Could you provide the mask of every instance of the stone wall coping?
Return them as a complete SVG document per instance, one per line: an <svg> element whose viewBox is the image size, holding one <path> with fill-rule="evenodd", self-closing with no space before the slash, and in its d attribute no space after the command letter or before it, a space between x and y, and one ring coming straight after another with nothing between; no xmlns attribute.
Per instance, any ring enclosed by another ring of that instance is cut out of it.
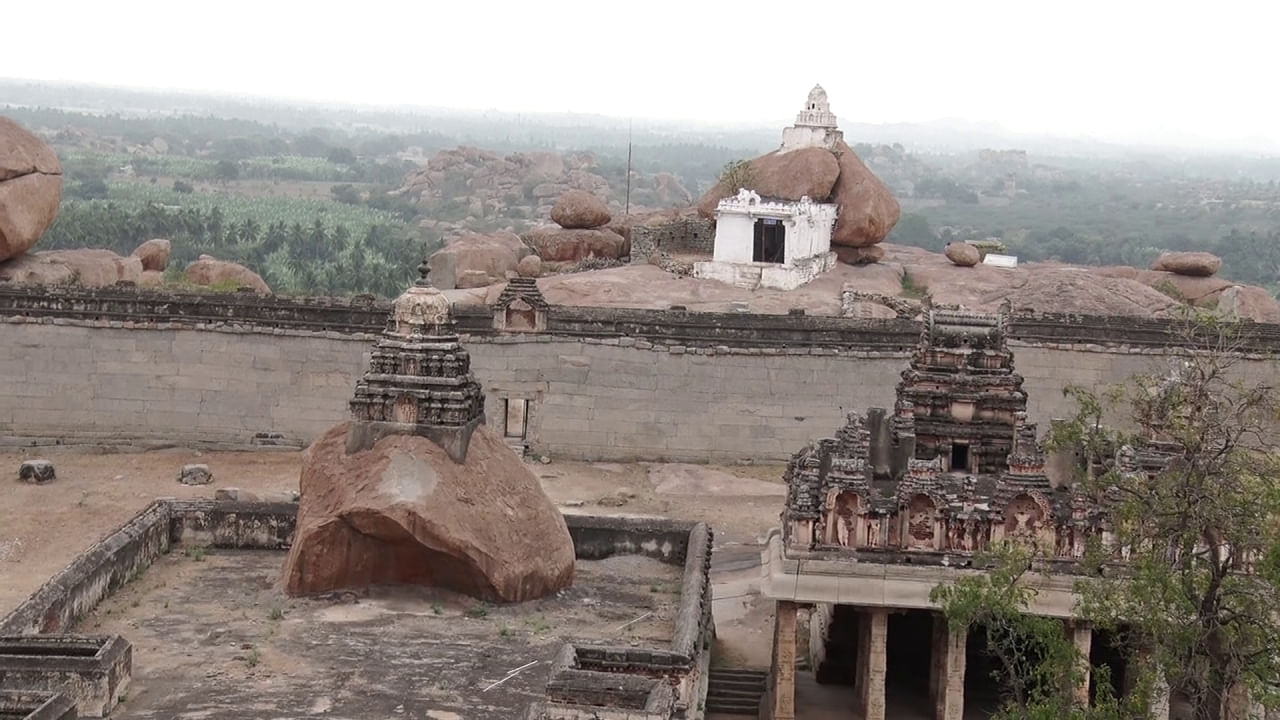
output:
<svg viewBox="0 0 1280 720"><path fill-rule="evenodd" d="M616 341L632 340L630 347L666 352L682 346L689 352L727 352L729 347L762 353L801 354L819 349L885 353L884 357L901 357L915 349L922 325L915 320L883 320L797 314L763 314L613 307L549 306L545 333L505 333L494 329L494 306L456 305L452 311L459 331L472 342ZM235 333L261 333L369 341L384 330L390 304L381 300L292 297L261 297L244 293L188 293L126 288L25 287L0 285L0 322L90 326L120 329L183 329ZM1174 320L1142 317L1019 312L1010 318L1010 341L1038 347L1062 347L1109 352L1156 349L1163 353L1181 345ZM1280 325L1246 322L1241 345L1243 353L1268 355L1280 349Z"/></svg>

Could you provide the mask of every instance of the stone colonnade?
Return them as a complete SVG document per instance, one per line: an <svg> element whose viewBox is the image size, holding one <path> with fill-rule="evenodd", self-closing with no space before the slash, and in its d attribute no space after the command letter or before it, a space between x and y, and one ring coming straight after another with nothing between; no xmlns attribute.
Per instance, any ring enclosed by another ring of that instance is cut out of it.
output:
<svg viewBox="0 0 1280 720"><path fill-rule="evenodd" d="M882 607L858 608L855 675L854 684L858 715L864 720L886 720L886 687L889 614L894 610ZM936 720L963 720L968 628L951 628L940 612L932 614L932 628L929 671L929 696ZM796 720L797 617L800 604L792 601L777 601L772 664L762 717L774 720ZM1070 622L1067 629L1082 658L1082 672L1076 687L1070 689L1076 702L1086 705L1090 700L1089 657L1092 649L1093 629L1086 623ZM1162 683L1153 699L1153 717L1157 720L1168 720L1168 687Z"/></svg>

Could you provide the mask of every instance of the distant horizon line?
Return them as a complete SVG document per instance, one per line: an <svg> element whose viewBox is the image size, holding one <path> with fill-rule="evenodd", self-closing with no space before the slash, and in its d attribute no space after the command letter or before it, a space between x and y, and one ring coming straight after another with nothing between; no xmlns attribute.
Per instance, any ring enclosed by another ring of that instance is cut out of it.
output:
<svg viewBox="0 0 1280 720"><path fill-rule="evenodd" d="M246 104L272 104L319 109L417 113L488 114L515 116L578 117L631 123L637 121L656 126L678 127L696 125L703 129L724 129L740 131L780 132L792 119L754 120L713 120L685 117L616 114L577 110L510 110L493 107L484 108L412 103L365 102L284 95L269 95L240 91L129 85L78 80L27 78L0 76L0 84L20 84L72 89L76 88L114 91L156 96L170 95L235 101ZM960 133L966 130L946 127L955 124L969 125L970 129L1005 137L1002 141L1059 142L1092 144L1119 149L1205 154L1249 154L1267 158L1280 156L1280 141L1258 136L1229 138L1215 141L1194 133L1176 131L1182 141L1137 142L1126 135L1148 135L1157 131L1151 129L1108 135L1087 132L1075 133L1015 130L994 119L976 119L955 115L938 116L927 120L863 121L851 120L836 113L842 127L875 128L885 130L900 128L940 129ZM939 145L965 145L961 141Z"/></svg>

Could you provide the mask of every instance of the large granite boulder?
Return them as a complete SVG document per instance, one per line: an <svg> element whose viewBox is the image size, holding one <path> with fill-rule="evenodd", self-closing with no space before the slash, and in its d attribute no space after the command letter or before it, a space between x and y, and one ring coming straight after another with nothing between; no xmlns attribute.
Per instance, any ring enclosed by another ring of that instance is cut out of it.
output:
<svg viewBox="0 0 1280 720"><path fill-rule="evenodd" d="M839 174L829 200L839 206L837 218L832 237L832 244L854 247L865 247L882 242L899 220L901 210L898 202L887 186L865 166L850 147L842 140L834 146L839 165Z"/></svg>
<svg viewBox="0 0 1280 720"><path fill-rule="evenodd" d="M566 229L586 229L600 227L608 224L613 219L605 203L592 194L581 190L570 190L559 197L553 206L550 215L553 222Z"/></svg>
<svg viewBox="0 0 1280 720"><path fill-rule="evenodd" d="M591 257L615 259L630 253L626 240L621 235L606 229L567 229L552 225L538 227L525 233L523 237L525 243L532 247L544 262L580 261Z"/></svg>
<svg viewBox="0 0 1280 720"><path fill-rule="evenodd" d="M1214 275L1221 269L1222 261L1218 256L1205 252L1166 252L1158 256L1151 266L1151 270L1171 272L1180 275L1200 277L1208 277Z"/></svg>
<svg viewBox="0 0 1280 720"><path fill-rule="evenodd" d="M543 492L537 478L501 439L482 424L472 434L464 463L457 463L437 444L418 435L398 434L382 437L368 449L347 454L347 423L330 429L305 452L301 474L301 501L295 536L284 571L285 592L296 595L381 584L419 584L441 586L491 601L518 602L548 595L572 584L575 549L562 515Z"/></svg>
<svg viewBox="0 0 1280 720"><path fill-rule="evenodd" d="M499 231L488 234L465 233L450 241L441 249L432 254L429 260L430 272L428 277L433 286L443 290L467 287L476 287L505 281L509 272L515 272L521 259L533 252L515 233Z"/></svg>
<svg viewBox="0 0 1280 720"><path fill-rule="evenodd" d="M865 265L880 262L884 257L885 253L884 249L878 246L860 247L835 246L831 247L839 261L851 265Z"/></svg>
<svg viewBox="0 0 1280 720"><path fill-rule="evenodd" d="M257 273L242 265L232 262L219 260L207 255L201 255L197 260L189 264L185 270L185 278L190 284L206 287L235 290L242 288L248 288L261 295L270 295L271 291L268 285Z"/></svg>
<svg viewBox="0 0 1280 720"><path fill-rule="evenodd" d="M167 239L161 239L157 238L146 241L137 247L130 255L140 260L145 271L164 271L167 267L171 254L171 242Z"/></svg>
<svg viewBox="0 0 1280 720"><path fill-rule="evenodd" d="M0 116L0 261L17 256L31 248L56 219L62 191L62 169L55 152L38 138L6 117Z"/></svg>
<svg viewBox="0 0 1280 720"><path fill-rule="evenodd" d="M140 284L143 278L143 264L137 257L122 257L106 249L75 249L36 252L22 255L0 263L0 281L23 285L47 286L54 285L79 285L85 287L101 287L110 286L122 281Z"/></svg>
<svg viewBox="0 0 1280 720"><path fill-rule="evenodd" d="M982 258L981 253L978 248L973 245L966 242L951 242L946 245L944 252L945 257L957 266L966 267L972 267L978 265Z"/></svg>
<svg viewBox="0 0 1280 720"><path fill-rule="evenodd" d="M866 247L883 241L900 217L900 206L888 187L868 169L845 142L840 141L830 150L818 146L785 152L777 151L752 160L746 168L719 182L703 196L698 205L698 211L703 217L713 218L719 201L735 194L740 184L766 197L795 201L806 195L813 201L835 203L839 208L831 244L852 247Z"/></svg>
<svg viewBox="0 0 1280 720"><path fill-rule="evenodd" d="M745 169L723 178L703 196L698 205L698 211L703 217L713 218L720 201L737 194L743 186L765 198L797 201L806 196L815 202L827 202L834 190L841 167L834 154L825 148L813 147L786 152L776 151L751 160Z"/></svg>

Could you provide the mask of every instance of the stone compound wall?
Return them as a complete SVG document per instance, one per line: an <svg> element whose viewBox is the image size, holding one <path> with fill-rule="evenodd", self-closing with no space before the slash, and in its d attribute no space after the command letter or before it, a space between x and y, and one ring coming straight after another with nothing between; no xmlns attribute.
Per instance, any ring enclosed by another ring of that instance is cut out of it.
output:
<svg viewBox="0 0 1280 720"><path fill-rule="evenodd" d="M793 314L773 315L551 306L545 333L496 333L492 308L465 306L454 313L486 396L489 425L504 431L508 401L527 401L526 445L536 453L573 459L706 461L783 460L810 440L828 436L843 423L846 412L892 406L896 384L921 331L911 320L862 320ZM100 443L110 445L303 446L348 415L347 402L386 317L386 306L375 302L152 293L129 290L28 290L0 288L0 424L0 445ZM1025 376L1031 419L1043 426L1074 409L1061 390L1070 383L1095 388L1123 381L1136 372L1163 368L1178 347L1166 321L1065 316L1015 316L1011 328L1016 368ZM1251 325L1246 348L1257 358L1244 362L1245 379L1269 377L1275 368L1262 358L1280 349L1280 326Z"/></svg>
<svg viewBox="0 0 1280 720"><path fill-rule="evenodd" d="M650 226L636 226L631 229L631 249L630 262L635 265L649 262L651 257L660 253L700 254L711 255L714 249L715 221L696 217L682 217L660 225Z"/></svg>
<svg viewBox="0 0 1280 720"><path fill-rule="evenodd" d="M529 404L527 443L534 452L576 459L704 461L783 460L809 440L830 435L842 423L845 412L889 406L908 355L902 350L865 351L823 347L793 348L689 347L624 337L597 338L518 334L468 337L474 370L486 392L489 424L502 431L507 399L526 399ZM0 390L0 444L63 443L240 446L268 443L303 446L347 415L346 403L367 362L373 335L291 330L128 328L71 320L54 323L17 322L0 324L0 374L8 380ZM1030 417L1046 429L1049 418L1068 415L1074 409L1061 390L1067 383L1096 388L1167 363L1160 348L1126 349L1087 345L1014 342L1016 369L1026 377ZM1245 362L1245 374L1257 379L1274 372L1272 363L1259 359Z"/></svg>

